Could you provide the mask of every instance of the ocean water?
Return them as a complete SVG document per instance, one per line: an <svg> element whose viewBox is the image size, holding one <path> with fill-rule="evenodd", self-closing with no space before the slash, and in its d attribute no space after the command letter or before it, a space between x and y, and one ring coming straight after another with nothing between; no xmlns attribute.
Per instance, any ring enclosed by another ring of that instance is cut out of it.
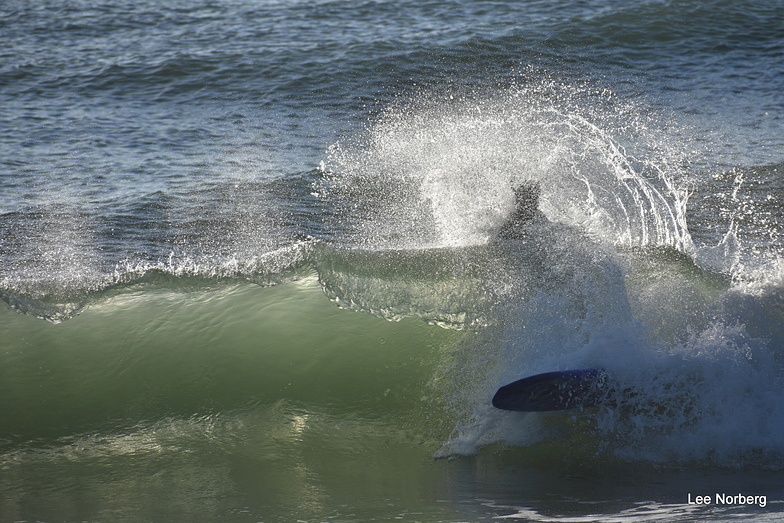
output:
<svg viewBox="0 0 784 523"><path fill-rule="evenodd" d="M777 521L784 517L784 5L780 0L514 2L446 0L141 0L136 2L4 0L0 13L0 521L472 522L477 521ZM529 374L579 368L603 368L621 399L608 405L551 413L501 412L489 404L497 387ZM497 237L521 184L539 185L541 215L511 240Z"/></svg>

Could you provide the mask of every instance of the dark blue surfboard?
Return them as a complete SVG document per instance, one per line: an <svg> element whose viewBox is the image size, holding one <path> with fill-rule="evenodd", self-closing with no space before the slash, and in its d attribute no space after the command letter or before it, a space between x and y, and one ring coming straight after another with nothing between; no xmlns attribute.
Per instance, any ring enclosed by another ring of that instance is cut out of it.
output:
<svg viewBox="0 0 784 523"><path fill-rule="evenodd" d="M577 370L558 371L535 375L521 379L499 388L492 400L493 406L499 409L513 411L536 412L566 410L574 408L594 406L599 404L609 396L606 387L607 375L604 371L597 369L581 369Z"/></svg>

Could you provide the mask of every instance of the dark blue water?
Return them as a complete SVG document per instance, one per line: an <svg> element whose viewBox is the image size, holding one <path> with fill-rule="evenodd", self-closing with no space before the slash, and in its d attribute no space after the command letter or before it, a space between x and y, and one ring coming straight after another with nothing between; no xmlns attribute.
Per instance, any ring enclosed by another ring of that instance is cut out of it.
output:
<svg viewBox="0 0 784 523"><path fill-rule="evenodd" d="M782 391L784 248L784 2L588 1L569 2L165 0L132 2L7 0L0 5L0 322L0 520L29 520L444 521L526 521L778 519L781 513L784 454ZM488 404L496 387L530 373L598 365L637 396L617 408L550 416L499 413ZM520 184L539 185L541 220L512 243L497 240ZM689 505L689 494L767 495L767 505Z"/></svg>

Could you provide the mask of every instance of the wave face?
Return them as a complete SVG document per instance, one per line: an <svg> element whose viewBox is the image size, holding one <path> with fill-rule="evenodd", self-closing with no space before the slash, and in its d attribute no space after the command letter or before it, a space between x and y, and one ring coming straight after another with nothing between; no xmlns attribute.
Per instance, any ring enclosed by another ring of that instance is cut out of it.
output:
<svg viewBox="0 0 784 523"><path fill-rule="evenodd" d="M99 0L26 2L7 0L0 5L0 455L0 521L608 521L781 520L784 477L784 291L784 213L781 64L784 9L780 1L586 1L573 3L430 0L374 1L141 0L127 5ZM499 386L538 372L603 368L614 395L605 405L563 412L525 414L495 410L489 402ZM510 236L506 227L519 186L538 187L537 211ZM690 503L708 494L710 505Z"/></svg>
<svg viewBox="0 0 784 523"><path fill-rule="evenodd" d="M1 400L3 489L40 491L40 473L50 478L52 492L43 494L53 513L61 509L59 484L76 473L85 480L76 488L98 498L70 510L79 515L144 500L140 514L172 514L171 494L187 505L196 493L209 496L208 513L217 517L244 502L251 512L279 518L344 513L332 500L353 498L352 513L380 514L375 500L391 488L396 501L380 512L400 514L413 509L430 519L460 520L463 495L494 494L495 506L467 503L467 514L545 514L555 505L535 502L533 508L483 483L482 490L465 484L481 466L492 482L507 484L529 467L550 478L528 486L530 496L546 495L558 477L603 467L608 485L598 496L578 480L570 487L587 500L613 495L657 497L663 518L689 519L701 513L680 504L678 490L707 485L682 470L722 471L711 476L773 498L784 455L781 427L781 284L734 283L728 275L706 271L672 247L611 247L557 223L530 230L524 239L458 248L363 250L314 245L298 274L272 286L235 278L167 274L157 268L142 279L94 295L78 315L57 324L6 309L0 323L12 344L4 351ZM507 413L493 409L489 401L497 387L522 376L553 369L603 367L621 400L603 407L550 414ZM632 468L652 485L634 494L618 490ZM453 502L418 501L422 489L438 485L432 496ZM168 485L171 477L194 476L187 484ZM22 499L5 510L28 510ZM759 474L771 476L762 487Z"/></svg>

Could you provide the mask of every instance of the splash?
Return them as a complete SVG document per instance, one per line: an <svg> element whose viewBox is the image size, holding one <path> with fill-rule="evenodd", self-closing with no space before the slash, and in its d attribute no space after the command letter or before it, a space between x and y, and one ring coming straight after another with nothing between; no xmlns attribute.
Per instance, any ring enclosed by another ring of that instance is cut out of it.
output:
<svg viewBox="0 0 784 523"><path fill-rule="evenodd" d="M612 93L543 80L537 85L516 86L501 92L427 98L386 108L362 134L335 144L329 150L329 161L322 166L327 178L320 192L343 203L343 218L354 225L350 241L368 246L413 248L474 245L486 243L495 236L514 206L514 189L522 184L538 184L541 188L540 208L550 221L574 227L601 241L631 246L666 245L685 251L693 249L685 220L686 193L681 148L672 145L644 109L618 103Z"/></svg>
<svg viewBox="0 0 784 523"><path fill-rule="evenodd" d="M534 453L546 452L554 462L573 461L580 463L645 462L667 467L693 466L748 467L784 470L784 386L784 369L781 362L784 339L784 286L781 272L765 275L752 284L706 273L689 258L670 249L658 251L640 250L622 257L611 252L602 260L585 244L565 244L562 252L543 241L536 250L544 252L552 274L559 276L526 293L522 292L503 306L498 328L484 333L463 348L460 363L445 372L461 384L451 395L457 428L436 456L471 455L492 444L531 448ZM609 388L615 392L613 399L600 407L545 414L506 413L492 408L489 401L498 386L542 371L601 367L611 376Z"/></svg>
<svg viewBox="0 0 784 523"><path fill-rule="evenodd" d="M60 323L78 314L99 296L114 289L141 282L198 279L204 281L224 279L244 279L263 284L285 281L305 264L312 250L310 238L296 229L287 200L278 192L284 184L235 178L181 191L157 191L125 204L109 205L101 213L84 211L79 196L64 188L58 196L47 190L40 191L39 202L7 215L0 240L0 299L17 311Z"/></svg>

